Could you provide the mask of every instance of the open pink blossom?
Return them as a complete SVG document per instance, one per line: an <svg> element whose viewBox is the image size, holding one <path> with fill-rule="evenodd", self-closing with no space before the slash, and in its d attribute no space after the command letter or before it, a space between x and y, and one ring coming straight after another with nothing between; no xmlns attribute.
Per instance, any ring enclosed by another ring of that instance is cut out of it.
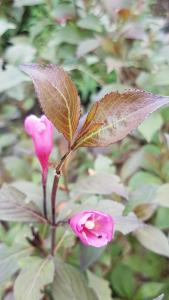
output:
<svg viewBox="0 0 169 300"><path fill-rule="evenodd" d="M98 211L86 210L88 211L83 211L74 215L69 221L69 223L72 229L78 237L79 237L83 244L90 246L96 247L100 247L104 246L109 242L112 240L114 233L114 219L109 215L105 213Z"/></svg>
<svg viewBox="0 0 169 300"><path fill-rule="evenodd" d="M29 115L31 116L26 117L24 125L25 125L25 129L27 133L31 136L34 144L35 152L41 164L42 170L42 174L43 182L47 181L46 180L48 169L48 159L53 147L53 126L51 122L49 121L45 115L43 115L39 118L34 115Z"/></svg>

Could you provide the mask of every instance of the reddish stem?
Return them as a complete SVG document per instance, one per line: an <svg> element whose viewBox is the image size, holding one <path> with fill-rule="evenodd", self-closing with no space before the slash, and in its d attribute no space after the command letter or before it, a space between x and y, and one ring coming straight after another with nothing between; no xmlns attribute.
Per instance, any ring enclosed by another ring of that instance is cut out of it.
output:
<svg viewBox="0 0 169 300"><path fill-rule="evenodd" d="M44 183L43 181L42 185L43 189L43 210L45 218L47 219L47 206L46 191L46 182Z"/></svg>
<svg viewBox="0 0 169 300"><path fill-rule="evenodd" d="M71 151L69 151L63 156L60 162L56 168L54 176L53 184L52 188L51 199L52 219L51 236L51 255L54 256L55 248L55 244L56 226L56 195L57 193L60 176L60 174L62 167L65 162L66 158L67 158Z"/></svg>

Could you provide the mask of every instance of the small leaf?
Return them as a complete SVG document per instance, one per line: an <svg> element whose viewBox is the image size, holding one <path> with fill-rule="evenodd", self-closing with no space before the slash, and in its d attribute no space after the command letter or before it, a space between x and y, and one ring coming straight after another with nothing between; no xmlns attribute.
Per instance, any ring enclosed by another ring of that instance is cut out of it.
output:
<svg viewBox="0 0 169 300"><path fill-rule="evenodd" d="M151 204L156 207L157 206L154 202L154 198L155 198L158 187L158 185L152 184L143 184L145 185L141 185L134 191L129 193L129 200L126 205L125 208L125 213L127 213L131 211L135 208L140 205L148 204L151 205ZM146 194L146 198L145 196Z"/></svg>
<svg viewBox="0 0 169 300"><path fill-rule="evenodd" d="M169 134L166 133L164 134L166 142L168 148L169 150Z"/></svg>
<svg viewBox="0 0 169 300"><path fill-rule="evenodd" d="M167 207L169 208L169 196L168 198L169 192L169 183L165 183L167 184L164 184L160 186L159 187L157 190L155 200L154 198L154 202L160 205L160 206Z"/></svg>
<svg viewBox="0 0 169 300"><path fill-rule="evenodd" d="M94 169L96 172L97 173L102 173L102 172L111 174L114 173L115 173L115 166L113 164L113 160L108 157L104 155L100 154L98 154L96 159L94 163Z"/></svg>
<svg viewBox="0 0 169 300"><path fill-rule="evenodd" d="M18 85L28 80L25 75L20 72L16 67L9 65L8 65L5 70L0 69L0 80L1 84L0 89L0 93L1 93L7 90L17 86Z"/></svg>
<svg viewBox="0 0 169 300"><path fill-rule="evenodd" d="M164 207L160 207L160 209L159 207L156 213L154 221L154 225L158 228L163 230L164 229L168 229L169 227L169 208Z"/></svg>
<svg viewBox="0 0 169 300"><path fill-rule="evenodd" d="M89 53L94 51L95 50L99 47L100 47L101 42L99 41L101 40L94 38L96 39L89 39L83 40L83 41L79 43L76 54L78 58L82 57Z"/></svg>
<svg viewBox="0 0 169 300"><path fill-rule="evenodd" d="M144 151L143 149L139 149L139 150L133 153L132 154L124 163L122 167L121 173L121 177L125 180L127 179L132 175L142 166L142 162L144 158Z"/></svg>
<svg viewBox="0 0 169 300"><path fill-rule="evenodd" d="M54 275L54 264L52 259L48 257L45 259L34 257L27 267L21 271L15 282L14 289L15 300L23 300L23 294L24 296L24 300L38 300L42 299L44 287L50 283L52 282Z"/></svg>
<svg viewBox="0 0 169 300"><path fill-rule="evenodd" d="M27 203L28 204L33 202L40 210L41 211L43 211L43 203L42 199L43 195L41 186L39 186L32 182L23 180L19 180L17 181L13 181L11 184L11 186L15 188L22 193L24 193L25 197L25 203ZM47 204L48 211L50 211L50 205L49 200ZM50 193L49 195L47 191L47 197L50 197Z"/></svg>
<svg viewBox="0 0 169 300"><path fill-rule="evenodd" d="M134 129L138 127L144 120L148 115L156 110L161 107L169 103L169 97L163 97L152 94L144 91L136 90L130 90L123 93L113 92L107 95L98 102L93 105L79 134L72 148L76 149L80 147L95 147L106 146L122 139Z"/></svg>
<svg viewBox="0 0 169 300"><path fill-rule="evenodd" d="M138 228L142 228L143 227L143 223L139 220L135 214L131 212L131 213L128 214L128 216L116 216L115 219L115 229L116 231L120 231L122 234L126 235L137 230Z"/></svg>
<svg viewBox="0 0 169 300"><path fill-rule="evenodd" d="M111 290L109 284L110 283L106 280L97 276L91 272L89 271L87 271L87 274L89 287L91 287L94 291L97 296L98 300L112 300L111 294Z"/></svg>
<svg viewBox="0 0 169 300"><path fill-rule="evenodd" d="M163 289L165 285L164 283L154 282L146 282L148 283L144 283L144 285L139 288L135 296L135 298L136 300L140 300L151 299L149 298L154 297L158 295ZM155 299L157 300L159 298Z"/></svg>
<svg viewBox="0 0 169 300"><path fill-rule="evenodd" d="M3 18L1 18L0 21L0 36L1 36L7 31L10 29L15 29L16 28L15 24L14 24Z"/></svg>
<svg viewBox="0 0 169 300"><path fill-rule="evenodd" d="M57 4L56 8L52 10L51 14L54 19L59 23L61 24L62 23L66 22L67 20L71 20L75 18L76 18L75 6L74 8L73 4L63 3L65 4Z"/></svg>
<svg viewBox="0 0 169 300"><path fill-rule="evenodd" d="M169 257L169 243L167 238L162 231L157 228L150 225L148 225L141 229L138 229L135 233L136 237L141 244L146 248L156 253L164 256Z"/></svg>
<svg viewBox="0 0 169 300"><path fill-rule="evenodd" d="M3 148L5 148L13 145L17 141L17 137L16 134L12 133L6 133L0 136L0 153L2 152Z"/></svg>
<svg viewBox="0 0 169 300"><path fill-rule="evenodd" d="M84 246L82 243L80 246L80 267L82 271L86 270L89 266L93 265L99 258L101 256L105 249L105 247L97 248L88 246Z"/></svg>
<svg viewBox="0 0 169 300"><path fill-rule="evenodd" d="M14 0L14 6L18 7L27 6L31 6L40 4L44 3L44 0Z"/></svg>
<svg viewBox="0 0 169 300"><path fill-rule="evenodd" d="M151 115L140 125L138 129L139 131L143 136L146 140L148 142L150 142L154 136L155 133L160 130L163 124L163 120L160 114L156 112Z"/></svg>
<svg viewBox="0 0 169 300"><path fill-rule="evenodd" d="M78 125L80 114L80 101L77 92L76 88L67 73L62 69L56 65L51 65L41 66L36 64L28 65L22 65L20 69L30 76L33 81L40 103L45 114L48 118L63 135L71 143L76 130Z"/></svg>
<svg viewBox="0 0 169 300"><path fill-rule="evenodd" d="M93 15L88 15L84 18L81 18L77 23L77 25L81 28L90 30L100 32L102 31L102 26L100 21L99 18Z"/></svg>
<svg viewBox="0 0 169 300"><path fill-rule="evenodd" d="M27 248L22 248L17 246L13 247L8 247L5 245L1 244L0 247L0 284L7 280L18 271L19 267L18 260L23 257L23 258L31 253L32 249L31 247Z"/></svg>
<svg viewBox="0 0 169 300"><path fill-rule="evenodd" d="M35 204L31 203L31 202L27 204L25 203L26 195L21 192L15 188L11 186L7 185L5 185L1 188L0 193L0 220L4 221L31 222L35 222L46 223L46 219L43 216L40 211Z"/></svg>
<svg viewBox="0 0 169 300"><path fill-rule="evenodd" d="M56 271L54 280L52 288L52 295L54 300L66 300L70 299L75 300L98 300L93 291L87 286L81 273L73 267L69 265L65 264L57 263L56 266Z"/></svg>
<svg viewBox="0 0 169 300"><path fill-rule="evenodd" d="M113 287L113 288L119 296L129 299L132 299L134 295L136 286L134 285L136 285L134 277L134 275L130 269L126 266L122 264L117 264L117 265L114 269L111 275L111 283Z"/></svg>
<svg viewBox="0 0 169 300"><path fill-rule="evenodd" d="M130 180L129 183L129 185L132 190L136 190L140 188L139 187L146 185L158 185L162 184L161 178L149 172L143 171L137 171Z"/></svg>
<svg viewBox="0 0 169 300"><path fill-rule="evenodd" d="M79 181L74 187L72 191L72 196L73 198L77 198L82 195L87 194L101 194L108 195L114 193L115 193L123 197L127 198L127 190L124 185L120 182L120 178L118 176L105 173L101 173L99 174L93 175Z"/></svg>
<svg viewBox="0 0 169 300"><path fill-rule="evenodd" d="M143 221L146 221L152 217L157 208L157 206L158 205L154 204L144 203L146 204L141 204L135 207L134 211L138 218Z"/></svg>

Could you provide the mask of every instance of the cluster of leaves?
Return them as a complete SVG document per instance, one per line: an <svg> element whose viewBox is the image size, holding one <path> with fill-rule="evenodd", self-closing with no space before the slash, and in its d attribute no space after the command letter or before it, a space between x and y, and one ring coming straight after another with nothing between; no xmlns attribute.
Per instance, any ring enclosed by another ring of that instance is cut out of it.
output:
<svg viewBox="0 0 169 300"><path fill-rule="evenodd" d="M169 293L168 268L165 257L169 257L169 246L166 234L169 224L169 207L168 194L169 186L168 127L169 111L166 107L160 112L155 112L131 135L121 142L105 149L91 149L88 153L84 148L66 164L58 193L58 220L63 220L69 213L89 208L96 208L112 214L116 221L117 237L106 251L80 246L69 231L58 228L57 243L57 261L45 256L44 249L49 248L48 229L42 214L42 197L41 190L38 186L40 179L39 168L32 154L31 146L24 136L21 121L28 112L39 110L34 99L34 92L28 78L18 70L18 64L28 63L36 60L40 63L56 63L63 64L66 70L72 70L72 74L84 104L94 103L76 141L72 140L78 121L79 105L71 107L71 111L64 111L71 123L66 125L61 117L56 121L56 113L50 103L50 93L48 97L48 105L44 107L43 97L46 91L44 83L38 91L43 109L47 115L75 149L81 146L94 146L107 145L122 138L151 112L157 108L159 99L147 94L136 92L137 97L149 98L147 109L143 104L134 120L138 123L135 126L125 106L126 99L133 101L132 92L125 93L125 98L118 94L119 107L110 107L109 96L105 96L98 106L94 101L101 98L108 92L132 87L143 88L148 91L168 95L168 45L167 22L165 15L166 7L161 5L161 13L159 17L158 3L135 1L70 1L15 0L11 3L2 4L0 23L0 48L1 54L0 87L2 108L1 121L0 150L2 155L0 181L10 183L2 188L0 198L0 217L2 224L0 231L0 239L3 243L0 249L0 274L1 298L22 300L24 295L27 300L41 299L45 288L46 299L95 299L99 300L124 299L151 300L161 294L157 299L167 299ZM59 136L53 158L60 154L64 154L67 146L64 139ZM29 242L35 237L40 239L41 249L36 250ZM105 108L110 114L114 111L113 120L109 117L107 124L101 112ZM127 120L116 123L116 117L120 115L121 109ZM73 266L86 270L90 268L85 274L85 279ZM34 79L35 85L37 76L30 68L26 71ZM19 225L17 221L27 223L34 223L34 231L27 225ZM51 172L49 176L49 187L52 177L52 167L57 163L51 160ZM39 81L43 81L41 69L37 69ZM123 128L120 138L115 135L119 128ZM61 74L62 79L67 80L67 86L71 85L65 74ZM113 133L105 128L106 124L113 126ZM78 99L73 86L70 94ZM60 254L71 266L60 261ZM21 270L13 288L13 283L20 268ZM148 225L140 229L142 221ZM133 237L124 236L134 231ZM35 228L39 233L34 235ZM131 106L131 110L135 111L135 107ZM72 103L71 97L66 97ZM143 246L152 252L145 250Z"/></svg>

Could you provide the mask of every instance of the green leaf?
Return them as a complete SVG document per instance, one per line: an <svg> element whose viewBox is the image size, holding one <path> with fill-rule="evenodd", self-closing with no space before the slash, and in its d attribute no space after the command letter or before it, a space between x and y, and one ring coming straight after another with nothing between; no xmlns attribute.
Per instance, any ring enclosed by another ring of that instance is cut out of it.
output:
<svg viewBox="0 0 169 300"><path fill-rule="evenodd" d="M82 179L74 185L74 187L72 191L72 197L77 199L78 198L82 195L87 194L101 194L108 195L114 193L115 193L125 198L127 198L127 190L124 185L120 182L120 178L118 176L106 173L98 173L98 174L91 176Z"/></svg>
<svg viewBox="0 0 169 300"><path fill-rule="evenodd" d="M87 274L89 287L93 289L96 295L98 300L112 300L111 294L111 290L109 284L110 283L106 280L97 276L91 272L89 271L87 271Z"/></svg>
<svg viewBox="0 0 169 300"><path fill-rule="evenodd" d="M14 0L14 6L18 7L27 6L31 6L40 4L44 3L44 0Z"/></svg>
<svg viewBox="0 0 169 300"><path fill-rule="evenodd" d="M15 282L14 288L14 292L15 300L23 300L23 296L25 300L38 300L42 299L43 293L44 288L53 281L54 275L54 263L52 258L48 257L44 259L43 259L35 257L30 262L29 260L29 265L24 269L21 271Z"/></svg>
<svg viewBox="0 0 169 300"><path fill-rule="evenodd" d="M158 209L155 216L154 225L160 229L168 229L169 227L169 208L163 207L159 208Z"/></svg>
<svg viewBox="0 0 169 300"><path fill-rule="evenodd" d="M19 180L11 183L11 186L15 188L25 195L25 201L27 204L32 202L41 210L39 211L43 211L43 204L42 197L43 199L42 187L35 184L35 183L28 181L23 180ZM48 200L47 207L49 211L50 208L50 204ZM50 197L49 193L47 191L47 197Z"/></svg>
<svg viewBox="0 0 169 300"><path fill-rule="evenodd" d="M140 229L138 229L135 233L136 237L141 244L146 248L156 253L164 256L169 257L169 242L167 238L162 231L157 228L150 225L146 225L144 228Z"/></svg>
<svg viewBox="0 0 169 300"><path fill-rule="evenodd" d="M141 167L146 170L153 173L154 174L159 175L159 172L160 168L161 168L159 159L161 154L161 150L160 147L152 144L148 144L144 146L143 145L144 156L144 160L143 158Z"/></svg>
<svg viewBox="0 0 169 300"><path fill-rule="evenodd" d="M100 154L99 154L96 159L94 163L94 170L98 173L103 173L101 172L108 173L115 173L115 166L113 166L113 160L108 157L104 155Z"/></svg>
<svg viewBox="0 0 169 300"><path fill-rule="evenodd" d="M3 159L3 163L5 168L11 177L16 180L20 178L25 178L29 179L31 177L32 173L30 166L29 168L29 163L23 160L24 159L17 156L5 156Z"/></svg>
<svg viewBox="0 0 169 300"><path fill-rule="evenodd" d="M75 300L98 300L93 291L89 288L85 282L83 275L76 269L73 267L69 265L57 262L56 265L56 269L54 281L52 287L52 292L53 300L66 300L70 299Z"/></svg>
<svg viewBox="0 0 169 300"><path fill-rule="evenodd" d="M13 65L17 65L23 63L27 63L31 62L34 58L36 53L36 49L31 45L29 44L31 43L23 39L22 41L22 38L19 42L18 40L13 43L15 44L9 47L8 47L5 53L5 58L9 64Z"/></svg>
<svg viewBox="0 0 169 300"><path fill-rule="evenodd" d="M169 70L167 66L162 67L155 73L151 73L150 77L153 82L153 85L156 86L163 86L167 85L168 87L169 81Z"/></svg>
<svg viewBox="0 0 169 300"><path fill-rule="evenodd" d="M142 162L144 158L144 150L142 149L139 150L133 153L132 154L124 163L122 167L121 174L122 179L125 180L129 178L132 175L142 166Z"/></svg>
<svg viewBox="0 0 169 300"><path fill-rule="evenodd" d="M7 280L18 271L19 267L19 260L20 258L24 258L27 255L31 254L32 250L32 247L26 248L20 247L18 246L8 247L5 245L1 244L0 247L0 284Z"/></svg>
<svg viewBox="0 0 169 300"><path fill-rule="evenodd" d="M124 265L119 263L114 269L111 275L111 282L112 286L115 291L119 296L124 297L128 299L132 299L135 293L136 285L133 273L132 272L128 267Z"/></svg>
<svg viewBox="0 0 169 300"><path fill-rule="evenodd" d="M26 195L15 188L9 185L5 185L1 188L0 193L0 220L7 221L28 222L35 222L46 223L46 220L41 213L38 207L33 203L25 203L26 197Z"/></svg>
<svg viewBox="0 0 169 300"><path fill-rule="evenodd" d="M105 247L97 248L88 246L84 246L82 243L80 246L80 267L82 271L86 270L89 267L95 263L100 257L103 253L105 249Z"/></svg>
<svg viewBox="0 0 169 300"><path fill-rule="evenodd" d="M93 15L88 15L84 18L80 19L77 23L78 26L82 28L94 31L101 32L102 30L102 26L99 18Z"/></svg>
<svg viewBox="0 0 169 300"><path fill-rule="evenodd" d="M12 133L6 133L0 136L0 153L2 152L3 148L9 147L10 146L14 144L15 144L15 143L17 139L17 138L16 134Z"/></svg>
<svg viewBox="0 0 169 300"><path fill-rule="evenodd" d="M155 113L151 114L138 128L139 131L147 141L148 142L150 142L152 139L155 133L160 130L163 124L163 120L160 114L161 113Z"/></svg>
<svg viewBox="0 0 169 300"><path fill-rule="evenodd" d="M1 93L20 84L23 82L28 81L28 78L21 72L16 67L8 65L5 70L0 69L0 83L1 81L0 89L0 93Z"/></svg>
<svg viewBox="0 0 169 300"><path fill-rule="evenodd" d="M136 294L135 298L136 300L140 300L151 299L152 297L156 297L160 292L162 292L163 289L165 285L164 283L154 282L147 282L149 283L144 283L143 286L140 287Z"/></svg>
<svg viewBox="0 0 169 300"><path fill-rule="evenodd" d="M52 10L51 14L54 19L58 22L61 23L68 20L74 19L76 16L75 8L73 4L69 4L67 3L65 4L58 4L56 5L56 9Z"/></svg>
<svg viewBox="0 0 169 300"><path fill-rule="evenodd" d="M134 209L137 206L141 204L153 204L155 208L157 206L154 202L155 197L158 189L158 185L152 184L146 184L140 186L135 190L130 192L129 195L129 200L126 205L125 208L125 213L127 213ZM146 194L146 198L145 196Z"/></svg>
<svg viewBox="0 0 169 300"><path fill-rule="evenodd" d="M84 36L84 35L77 27L73 26L67 25L54 32L55 33L51 36L51 40L49 41L49 45L52 47L56 47L61 44L64 43L68 44L68 45L70 49L70 45L77 45L83 40ZM61 50L62 52L64 48L62 44L62 48ZM68 54L67 52L67 56L68 58ZM74 51L73 52L74 54Z"/></svg>
<svg viewBox="0 0 169 300"><path fill-rule="evenodd" d="M15 27L15 24L12 23L7 21L6 19L1 18L0 21L0 36L2 36L7 30L11 29L15 29L16 25Z"/></svg>
<svg viewBox="0 0 169 300"><path fill-rule="evenodd" d="M137 250L134 255L133 251L130 255L124 257L123 262L124 264L130 268L133 272L138 274L142 277L146 278L150 278L155 281L156 281L160 280L161 274L163 271L165 267L165 258L161 257L154 253L149 251L144 251L143 253L143 249L138 245Z"/></svg>
<svg viewBox="0 0 169 300"><path fill-rule="evenodd" d="M141 186L143 185L152 184L161 184L162 182L160 178L148 172L142 171L138 171L140 172L136 172L130 180L129 182L129 186L134 190L135 190Z"/></svg>
<svg viewBox="0 0 169 300"><path fill-rule="evenodd" d="M76 54L78 58L82 57L89 53L95 51L99 46L100 48L100 44L101 44L99 39L95 38L91 39L87 39L80 42L77 48Z"/></svg>
<svg viewBox="0 0 169 300"><path fill-rule="evenodd" d="M169 183L168 183L161 185L157 190L155 200L154 198L154 202L160 205L160 206L167 207L169 208L169 199L168 194L169 196Z"/></svg>

